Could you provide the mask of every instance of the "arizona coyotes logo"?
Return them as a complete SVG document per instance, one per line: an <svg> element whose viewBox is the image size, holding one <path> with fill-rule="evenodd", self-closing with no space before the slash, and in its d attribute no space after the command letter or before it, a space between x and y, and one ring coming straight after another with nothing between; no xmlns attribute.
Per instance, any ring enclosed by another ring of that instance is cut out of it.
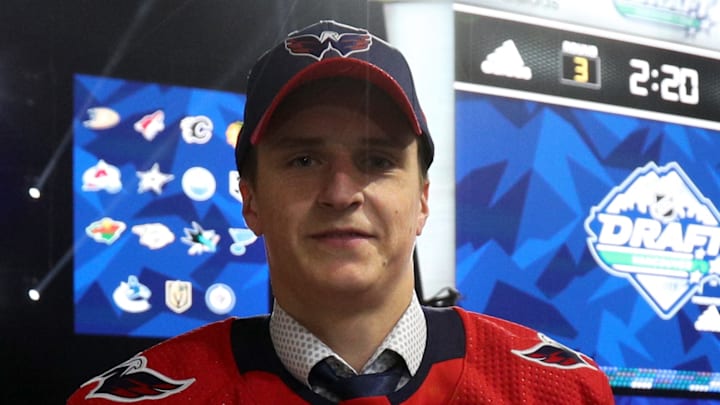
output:
<svg viewBox="0 0 720 405"><path fill-rule="evenodd" d="M148 400L162 399L181 392L195 382L194 378L183 380L174 380L158 372L147 367L147 359L143 356L137 356L118 366L88 381L84 386L98 381L97 386L87 395L85 399L100 398L127 403Z"/></svg>
<svg viewBox="0 0 720 405"><path fill-rule="evenodd" d="M324 31L318 36L310 34L291 37L285 40L285 48L293 55L304 56L308 56L321 61L329 51L334 51L343 58L355 53L368 51L372 43L372 36L368 33L345 33L341 34L331 31Z"/></svg>
<svg viewBox="0 0 720 405"><path fill-rule="evenodd" d="M596 368L581 354L551 339L538 332L539 343L529 349L521 350L511 350L512 353L517 355L524 359L539 363L544 366L566 369L572 369L586 367L596 370Z"/></svg>

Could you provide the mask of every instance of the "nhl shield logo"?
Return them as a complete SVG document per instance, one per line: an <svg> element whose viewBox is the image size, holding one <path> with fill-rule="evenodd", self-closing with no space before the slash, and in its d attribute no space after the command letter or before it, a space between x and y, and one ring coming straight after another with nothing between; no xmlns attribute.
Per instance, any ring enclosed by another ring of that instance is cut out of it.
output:
<svg viewBox="0 0 720 405"><path fill-rule="evenodd" d="M651 162L634 171L623 183L613 189L598 205L593 207L585 223L589 250L600 267L612 275L627 279L661 319L671 319L694 295L701 294L705 283L713 284L720 280L720 215L711 201L705 197L675 161L660 167Z"/></svg>
<svg viewBox="0 0 720 405"><path fill-rule="evenodd" d="M187 311L192 305L192 285L189 281L173 280L167 280L165 286L165 300L167 307L178 314Z"/></svg>

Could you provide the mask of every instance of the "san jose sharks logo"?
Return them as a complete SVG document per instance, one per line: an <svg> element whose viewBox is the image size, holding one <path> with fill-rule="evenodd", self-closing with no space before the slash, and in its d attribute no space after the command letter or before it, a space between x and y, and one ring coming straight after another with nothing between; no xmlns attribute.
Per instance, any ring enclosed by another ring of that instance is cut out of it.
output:
<svg viewBox="0 0 720 405"><path fill-rule="evenodd" d="M290 37L285 41L285 46L289 53L293 55L311 57L317 60L322 60L328 53L331 55L345 57L355 53L368 51L372 44L372 36L366 32L339 33L331 31L323 31L319 36L311 34L307 34Z"/></svg>
<svg viewBox="0 0 720 405"><path fill-rule="evenodd" d="M596 369L584 355L569 348L555 341L538 332L539 343L527 349L521 350L511 350L512 353L517 355L524 359L532 361L544 366L565 369L574 369L584 367Z"/></svg>
<svg viewBox="0 0 720 405"><path fill-rule="evenodd" d="M585 223L589 250L601 268L613 275L627 279L650 305L661 319L671 319L696 293L701 292L704 284L720 279L720 261L718 257L720 249L720 215L710 200L703 196L679 165L673 162L659 168L653 161L637 169L620 185L614 188L598 205L593 207Z"/></svg>
<svg viewBox="0 0 720 405"><path fill-rule="evenodd" d="M182 380L175 380L147 367L147 359L143 356L137 356L96 377L83 385L97 383L96 387L87 395L85 399L101 398L119 402L130 403L145 400L153 400L165 398L183 391L195 382L194 378Z"/></svg>

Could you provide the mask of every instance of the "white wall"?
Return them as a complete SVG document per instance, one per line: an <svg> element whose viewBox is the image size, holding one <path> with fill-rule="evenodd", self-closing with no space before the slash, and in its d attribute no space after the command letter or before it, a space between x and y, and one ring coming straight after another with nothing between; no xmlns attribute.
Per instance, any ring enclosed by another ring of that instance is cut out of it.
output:
<svg viewBox="0 0 720 405"><path fill-rule="evenodd" d="M388 1L384 6L388 40L404 54L413 72L416 89L435 145L435 160L430 169L430 218L422 236L418 239L418 249L424 296L428 299L444 287L455 286L455 162L454 97L454 17L451 1Z"/></svg>

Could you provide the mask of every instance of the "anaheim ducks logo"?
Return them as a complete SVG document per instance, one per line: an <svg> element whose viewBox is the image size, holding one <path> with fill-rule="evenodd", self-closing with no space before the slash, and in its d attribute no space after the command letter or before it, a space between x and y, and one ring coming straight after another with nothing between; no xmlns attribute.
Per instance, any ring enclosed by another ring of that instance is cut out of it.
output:
<svg viewBox="0 0 720 405"><path fill-rule="evenodd" d="M194 378L183 380L175 380L147 367L147 359L143 356L137 356L88 381L85 385L97 382L98 384L86 397L86 399L101 398L119 402L128 403L146 400L153 400L165 398L178 393L184 390L195 382Z"/></svg>
<svg viewBox="0 0 720 405"><path fill-rule="evenodd" d="M538 363L544 366L566 369L573 369L585 367L595 370L597 369L590 363L584 355L569 348L555 341L538 332L539 343L529 349L521 350L511 350L512 353L517 355L524 359Z"/></svg>

